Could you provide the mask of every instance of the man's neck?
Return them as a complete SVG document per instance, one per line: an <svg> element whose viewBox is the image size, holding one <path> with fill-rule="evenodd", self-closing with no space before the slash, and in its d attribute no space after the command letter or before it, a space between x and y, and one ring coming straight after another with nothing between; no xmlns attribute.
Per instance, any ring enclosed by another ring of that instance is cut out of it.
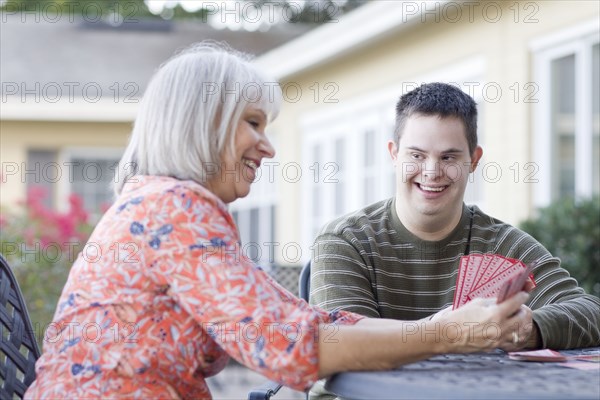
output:
<svg viewBox="0 0 600 400"><path fill-rule="evenodd" d="M462 216L462 208L453 213L449 213L447 217L438 215L407 215L402 212L401 206L396 202L396 212L400 221L407 230L422 240L429 241L439 241L449 236L459 223Z"/></svg>

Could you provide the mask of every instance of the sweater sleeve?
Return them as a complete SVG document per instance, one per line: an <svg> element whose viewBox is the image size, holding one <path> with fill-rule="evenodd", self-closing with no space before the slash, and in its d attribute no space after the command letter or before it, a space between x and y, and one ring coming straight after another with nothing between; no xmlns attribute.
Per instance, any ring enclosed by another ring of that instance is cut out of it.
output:
<svg viewBox="0 0 600 400"><path fill-rule="evenodd" d="M225 209L204 198L196 198L185 211L171 212L172 226L168 243L164 241L160 255L153 264L150 274L151 279L168 287L168 293L182 309L196 320L206 334L231 356L243 364L271 379L298 390L306 390L318 379L318 343L319 325L324 323L353 324L362 317L346 312L328 312L308 304L289 293L244 255L238 241L237 231L230 216Z"/></svg>
<svg viewBox="0 0 600 400"><path fill-rule="evenodd" d="M311 268L311 280L310 303L328 310L344 310L360 314L368 317L379 318L378 303L371 284L371 276L368 265L362 257L359 250L353 244L353 239L347 236L329 233L323 233L316 238Z"/></svg>
<svg viewBox="0 0 600 400"><path fill-rule="evenodd" d="M538 263L533 272L537 286L531 294L528 305L533 311L533 319L539 329L544 348L561 349L600 346L600 299L592 295L586 294L565 268L561 267L561 262L558 258L554 257L538 242L533 237L511 226L502 236L506 239L498 242L498 252L507 254L507 256L520 259L527 264L538 259Z"/></svg>

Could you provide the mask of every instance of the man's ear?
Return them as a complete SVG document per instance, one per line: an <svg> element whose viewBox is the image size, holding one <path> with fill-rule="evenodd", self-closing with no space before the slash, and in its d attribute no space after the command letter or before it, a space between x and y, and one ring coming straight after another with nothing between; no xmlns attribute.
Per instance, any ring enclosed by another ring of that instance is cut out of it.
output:
<svg viewBox="0 0 600 400"><path fill-rule="evenodd" d="M483 150L481 146L477 146L473 153L471 157L471 161L470 168L469 172L471 173L475 171L483 154Z"/></svg>
<svg viewBox="0 0 600 400"><path fill-rule="evenodd" d="M388 141L388 150L392 160L395 163L397 159L398 153L398 148L396 144L393 140L389 140L391 141Z"/></svg>

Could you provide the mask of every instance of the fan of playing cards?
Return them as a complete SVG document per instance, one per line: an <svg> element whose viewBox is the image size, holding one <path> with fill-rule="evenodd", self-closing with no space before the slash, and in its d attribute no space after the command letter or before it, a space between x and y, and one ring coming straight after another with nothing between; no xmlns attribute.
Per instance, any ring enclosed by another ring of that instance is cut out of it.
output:
<svg viewBox="0 0 600 400"><path fill-rule="evenodd" d="M457 278L456 287L453 304L453 310L476 298L486 298L497 297L497 303L502 302L525 288L528 278L535 287L535 283L531 271L534 266L535 262L526 266L522 261L495 254L475 254L461 257Z"/></svg>

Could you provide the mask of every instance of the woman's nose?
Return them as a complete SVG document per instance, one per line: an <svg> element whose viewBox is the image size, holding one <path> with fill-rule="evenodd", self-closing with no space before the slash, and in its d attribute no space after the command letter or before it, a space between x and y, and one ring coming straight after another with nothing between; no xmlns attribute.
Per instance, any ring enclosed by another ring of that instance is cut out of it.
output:
<svg viewBox="0 0 600 400"><path fill-rule="evenodd" d="M273 146L269 140L265 137L260 141L259 145L259 149L263 156L263 157L268 158L273 158L275 155L275 150Z"/></svg>

